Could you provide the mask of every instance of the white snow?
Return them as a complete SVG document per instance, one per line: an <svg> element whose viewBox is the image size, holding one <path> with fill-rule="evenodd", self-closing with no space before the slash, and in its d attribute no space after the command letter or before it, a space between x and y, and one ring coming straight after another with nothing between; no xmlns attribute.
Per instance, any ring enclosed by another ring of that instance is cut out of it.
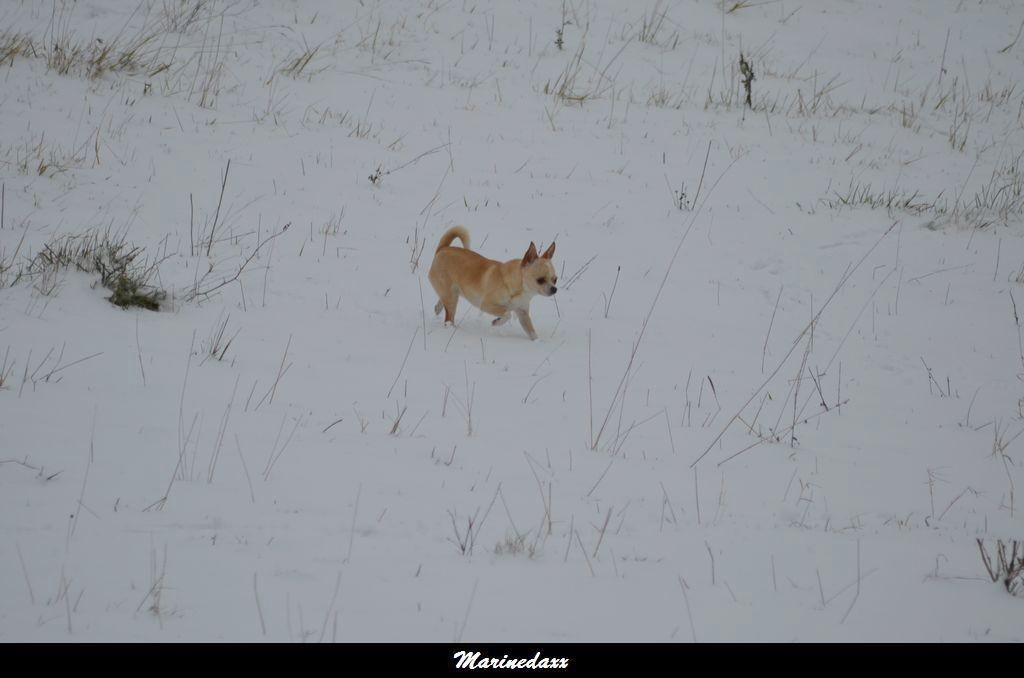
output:
<svg viewBox="0 0 1024 678"><path fill-rule="evenodd" d="M1023 538L1022 415L1024 364L1014 304L1024 304L1020 158L1024 148L1024 38L1015 42L1024 7L1005 1L589 2L528 2L187 0L8 2L0 6L0 49L22 35L34 44L0 63L0 260L8 265L0 303L0 641L1024 641L1024 602L988 579L976 544ZM557 239L558 296L533 300L536 343L514 321L498 328L463 300L455 332L435 316L426 270L440 234L462 223L483 255L505 260ZM158 267L152 282L171 294L160 312L115 308L90 272L12 279L47 242L96 230L120 233ZM59 74L53 45L123 45L148 34L134 64L89 77L81 64ZM739 53L754 66L753 110L744 107ZM905 205L838 204L857 191ZM210 358L210 338L225 321L226 354Z"/></svg>

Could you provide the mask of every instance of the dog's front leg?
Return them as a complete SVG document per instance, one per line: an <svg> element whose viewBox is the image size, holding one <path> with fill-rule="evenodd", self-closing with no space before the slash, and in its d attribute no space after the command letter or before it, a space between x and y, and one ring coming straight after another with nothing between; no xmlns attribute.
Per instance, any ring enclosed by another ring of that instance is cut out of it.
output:
<svg viewBox="0 0 1024 678"><path fill-rule="evenodd" d="M535 330L531 319L527 310L517 310L516 312L518 320L530 339L535 341L537 338L537 334Z"/></svg>

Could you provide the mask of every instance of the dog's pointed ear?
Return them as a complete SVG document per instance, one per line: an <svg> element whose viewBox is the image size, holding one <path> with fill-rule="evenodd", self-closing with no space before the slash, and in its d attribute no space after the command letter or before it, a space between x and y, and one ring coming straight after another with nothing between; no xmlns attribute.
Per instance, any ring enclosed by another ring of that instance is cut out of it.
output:
<svg viewBox="0 0 1024 678"><path fill-rule="evenodd" d="M541 255L541 259L542 258L551 260L555 252L556 243L552 242L545 252Z"/></svg>
<svg viewBox="0 0 1024 678"><path fill-rule="evenodd" d="M534 242L531 242L529 248L526 253L522 261L522 267L528 266L538 259L538 255L536 247Z"/></svg>

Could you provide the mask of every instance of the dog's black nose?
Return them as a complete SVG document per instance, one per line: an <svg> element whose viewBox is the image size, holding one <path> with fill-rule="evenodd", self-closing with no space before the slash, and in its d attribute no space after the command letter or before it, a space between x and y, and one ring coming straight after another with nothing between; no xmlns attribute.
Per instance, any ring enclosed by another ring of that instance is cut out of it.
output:
<svg viewBox="0 0 1024 678"><path fill-rule="evenodd" d="M553 286L550 289L550 294L553 295L557 292L557 287Z"/></svg>

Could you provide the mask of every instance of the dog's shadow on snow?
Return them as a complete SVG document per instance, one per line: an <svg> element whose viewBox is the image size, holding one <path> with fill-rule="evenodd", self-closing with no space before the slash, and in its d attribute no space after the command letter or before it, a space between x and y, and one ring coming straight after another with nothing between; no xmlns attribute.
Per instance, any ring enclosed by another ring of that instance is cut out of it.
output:
<svg viewBox="0 0 1024 678"><path fill-rule="evenodd" d="M428 319L426 330L428 336L439 333L444 337L446 349L449 341L453 344L459 336L485 340L498 340L501 344L516 345L527 345L542 344L557 338L538 331L538 340L531 341L524 330L514 317L502 325L494 326L489 316L480 313L475 315L469 314L457 319L455 325L444 324L441 320L435 317L432 322Z"/></svg>

